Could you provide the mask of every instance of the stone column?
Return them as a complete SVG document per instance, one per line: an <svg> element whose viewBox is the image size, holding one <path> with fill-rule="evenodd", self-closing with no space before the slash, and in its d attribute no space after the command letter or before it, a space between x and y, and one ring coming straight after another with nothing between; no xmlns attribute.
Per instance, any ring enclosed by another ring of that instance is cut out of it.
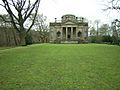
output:
<svg viewBox="0 0 120 90"><path fill-rule="evenodd" d="M75 38L77 39L77 27L76 30L76 34Z"/></svg>
<svg viewBox="0 0 120 90"><path fill-rule="evenodd" d="M73 40L73 27L71 27L71 40Z"/></svg>
<svg viewBox="0 0 120 90"><path fill-rule="evenodd" d="M67 39L68 31L68 27L66 27L66 41Z"/></svg>
<svg viewBox="0 0 120 90"><path fill-rule="evenodd" d="M61 28L61 41L63 37L63 28Z"/></svg>

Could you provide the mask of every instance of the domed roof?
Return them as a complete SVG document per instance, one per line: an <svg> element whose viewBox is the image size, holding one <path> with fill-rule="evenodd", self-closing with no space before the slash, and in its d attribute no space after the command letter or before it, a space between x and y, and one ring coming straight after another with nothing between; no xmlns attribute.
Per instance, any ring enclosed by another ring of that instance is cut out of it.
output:
<svg viewBox="0 0 120 90"><path fill-rule="evenodd" d="M61 17L71 16L75 17L75 15L71 14L66 14Z"/></svg>

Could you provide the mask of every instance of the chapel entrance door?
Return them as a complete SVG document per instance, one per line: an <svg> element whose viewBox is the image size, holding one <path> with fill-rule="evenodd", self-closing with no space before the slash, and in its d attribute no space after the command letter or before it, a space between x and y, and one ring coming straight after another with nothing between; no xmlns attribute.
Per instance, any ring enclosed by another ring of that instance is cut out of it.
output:
<svg viewBox="0 0 120 90"><path fill-rule="evenodd" d="M67 38L69 41L71 39L71 35L68 35Z"/></svg>
<svg viewBox="0 0 120 90"><path fill-rule="evenodd" d="M71 38L71 27L68 27L68 34L67 32L68 36L67 34L67 40L70 40Z"/></svg>

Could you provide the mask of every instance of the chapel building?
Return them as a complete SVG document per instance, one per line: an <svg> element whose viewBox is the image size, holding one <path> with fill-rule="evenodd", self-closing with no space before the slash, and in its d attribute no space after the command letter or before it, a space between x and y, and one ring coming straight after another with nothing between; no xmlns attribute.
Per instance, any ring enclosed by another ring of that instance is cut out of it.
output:
<svg viewBox="0 0 120 90"><path fill-rule="evenodd" d="M70 43L70 41L75 42L82 41L86 41L88 36L88 22L85 21L83 17L75 17L77 16L70 14L66 14L68 15L64 15L62 16L60 21L56 21L58 20L55 18L55 22L50 22L50 42L60 41L61 42L69 41Z"/></svg>

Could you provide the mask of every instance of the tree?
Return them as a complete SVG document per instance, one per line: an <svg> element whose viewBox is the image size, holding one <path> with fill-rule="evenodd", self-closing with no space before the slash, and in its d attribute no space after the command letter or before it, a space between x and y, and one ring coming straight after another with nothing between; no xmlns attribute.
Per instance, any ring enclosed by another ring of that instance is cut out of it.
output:
<svg viewBox="0 0 120 90"><path fill-rule="evenodd" d="M37 14L40 2L40 0L35 0L32 4L31 0L2 0L3 2L3 4L0 4L0 5L4 7L10 16L11 21L10 19L10 21L13 25L15 29L15 30L19 32L20 41L20 45L26 45L26 43L25 38L27 34L30 30L34 24L35 19ZM29 26L30 27L25 27L25 23L26 24L28 19L32 13L33 12L35 13L33 18L34 18L31 22ZM2 18L4 19L3 16Z"/></svg>
<svg viewBox="0 0 120 90"><path fill-rule="evenodd" d="M94 27L93 26L90 30L90 36L96 36L97 31L96 31Z"/></svg>
<svg viewBox="0 0 120 90"><path fill-rule="evenodd" d="M107 6L106 4L107 8L103 9L105 11L110 9L111 10L117 10L119 13L120 9L120 0L108 0L108 4Z"/></svg>
<svg viewBox="0 0 120 90"><path fill-rule="evenodd" d="M3 44L4 45L9 46L10 42L10 39L9 34L11 33L8 33L8 29L11 25L10 26L10 22L5 22L1 17L0 20L0 26L1 32L0 33L4 35L3 36L1 39L4 39L1 41ZM5 14L0 16L4 17L5 21L7 19L9 19L9 15L7 15ZM2 33L2 31L3 31L3 32ZM6 37L4 37L4 36L5 36Z"/></svg>
<svg viewBox="0 0 120 90"><path fill-rule="evenodd" d="M120 24L120 20L116 19L115 20L114 19L112 23L111 21L112 25L112 28L111 29L113 30L113 34L112 38L113 36L112 40L113 38L113 43L118 44L120 43L119 36L120 31L119 33L120 28L119 30ZM104 10L105 11L110 10L114 11L112 10L116 10L119 14L120 12L120 0L110 0L108 1L106 6L108 7L102 10Z"/></svg>
<svg viewBox="0 0 120 90"><path fill-rule="evenodd" d="M97 31L96 35L98 38L99 32L99 26L100 20L95 20L96 27Z"/></svg>
<svg viewBox="0 0 120 90"><path fill-rule="evenodd" d="M109 25L107 24L102 24L100 28L99 29L99 33L101 36L105 36L110 35Z"/></svg>
<svg viewBox="0 0 120 90"><path fill-rule="evenodd" d="M49 31L47 23L47 17L42 14L38 14L36 17L35 22L33 28L34 29L38 31L39 31L39 35L40 35L41 42L47 42L49 34ZM31 15L30 21L31 20L33 20L33 16L35 15Z"/></svg>
<svg viewBox="0 0 120 90"><path fill-rule="evenodd" d="M117 19L115 19L112 23L113 36L113 43L118 44L120 43L119 39L119 35L120 31L119 33L120 27L120 21Z"/></svg>
<svg viewBox="0 0 120 90"><path fill-rule="evenodd" d="M4 15L0 15L4 18L4 21L1 17L0 20L0 28L1 30L0 31L1 35L6 36L1 38L1 39L4 39L0 41L5 44L2 45L4 46L17 45L18 45L18 38L16 34L17 34L14 28L13 29L13 24L12 26L11 22L7 22L5 21L10 21L10 16L7 14L2 14ZM3 32L2 33L2 31L3 31ZM7 40L4 40L5 39Z"/></svg>

